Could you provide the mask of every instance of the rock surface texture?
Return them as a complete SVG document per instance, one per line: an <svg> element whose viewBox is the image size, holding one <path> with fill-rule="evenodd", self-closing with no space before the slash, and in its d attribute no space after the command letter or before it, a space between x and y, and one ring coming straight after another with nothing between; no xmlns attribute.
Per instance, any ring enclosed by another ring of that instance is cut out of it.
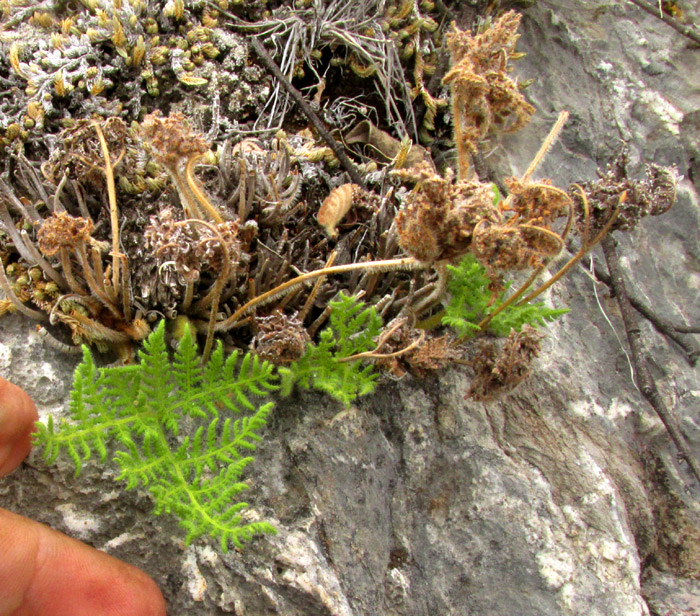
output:
<svg viewBox="0 0 700 616"><path fill-rule="evenodd" d="M348 409L319 394L298 394L277 404L252 472L256 510L278 528L278 535L257 539L243 550L223 555L203 540L185 549L175 521L151 516L148 496L123 490L113 482L113 471L91 463L77 481L65 462L49 469L34 458L0 485L1 505L49 524L146 570L163 589L172 615L318 616L433 615L631 616L700 613L696 587L700 576L700 489L632 380L626 340L614 298L580 266L551 292L554 305L571 307L571 312L549 329L544 349L529 379L500 399L483 403L464 399L470 383L470 372L457 366L432 379L389 383ZM524 13L519 49L529 54L518 63L517 74L535 81L526 94L539 111L527 129L501 140L490 160L501 173L522 173L560 111L568 110L572 117L538 173L562 186L592 178L622 140L630 145L634 165L643 160L676 165L685 178L679 185L677 205L665 216L647 220L618 243L629 291L671 322L697 325L700 317L700 88L700 48L630 2L540 0ZM59 411L67 397L75 359L43 346L29 321L15 316L0 319L0 373L32 394L43 415ZM700 373L677 347L645 321L641 322L657 382L696 454L700 458Z"/></svg>

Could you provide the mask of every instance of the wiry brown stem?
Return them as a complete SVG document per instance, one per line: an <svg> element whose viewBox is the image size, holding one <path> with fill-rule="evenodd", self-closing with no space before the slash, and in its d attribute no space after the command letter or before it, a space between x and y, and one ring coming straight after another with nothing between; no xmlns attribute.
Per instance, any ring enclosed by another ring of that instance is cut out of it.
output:
<svg viewBox="0 0 700 616"><path fill-rule="evenodd" d="M78 283L73 274L71 261L70 260L70 254L67 248L61 247L59 250L62 270L71 291L76 294L86 296L90 294Z"/></svg>
<svg viewBox="0 0 700 616"><path fill-rule="evenodd" d="M631 305L627 296L614 238L606 236L603 240L602 246L609 272L611 283L621 314L627 335L636 376L636 381L640 391L656 412L681 455L687 463L696 479L700 483L700 467L678 425L676 417L666 406L658 389L649 369L648 355L645 349L638 320L634 315Z"/></svg>
<svg viewBox="0 0 700 616"><path fill-rule="evenodd" d="M658 18L681 34L700 46L700 34L690 26L684 24L675 18L663 12L658 5L653 4L647 0L629 0L648 13Z"/></svg>
<svg viewBox="0 0 700 616"><path fill-rule="evenodd" d="M194 166L201 157L203 155L197 155L190 158L187 163L185 170L185 175L188 186L197 200L204 209L208 215L212 218L215 223L223 223L224 221L217 209L211 204L198 185L193 173Z"/></svg>
<svg viewBox="0 0 700 616"><path fill-rule="evenodd" d="M76 254L82 268L84 277L91 291L108 309L116 318L121 318L121 315L109 296L102 284L103 281L98 282L95 278L90 264L88 260L85 242L81 241L77 245Z"/></svg>
<svg viewBox="0 0 700 616"><path fill-rule="evenodd" d="M618 216L619 208L625 197L625 193L623 193L618 204L606 224L594 239L589 243L582 242L581 248L555 275L546 282L518 302L519 306L527 303L542 293L568 272L578 261L607 235ZM585 204L586 218L586 228L588 224L588 215L587 198L584 191L578 186L583 200Z"/></svg>
<svg viewBox="0 0 700 616"><path fill-rule="evenodd" d="M224 286L230 278L231 272L231 262L229 250L224 240L216 226L206 221L195 219L190 219L182 222L181 225L190 224L198 224L203 226L210 230L219 242L223 252L222 267L211 291L195 307L201 309L205 306L209 306L210 314L207 329L207 335L204 349L202 355L202 363L206 363L212 348L219 302Z"/></svg>
<svg viewBox="0 0 700 616"><path fill-rule="evenodd" d="M569 115L568 111L561 111L556 122L543 142L521 179L522 182L527 182L541 162L553 144L568 119Z"/></svg>
<svg viewBox="0 0 700 616"><path fill-rule="evenodd" d="M98 136L100 143L104 160L104 169L106 180L110 210L110 220L112 236L112 277L114 290L118 295L121 281L120 272L120 264L119 260L120 248L118 210L114 177L110 156L109 148L101 128L97 122L93 120L92 124Z"/></svg>
<svg viewBox="0 0 700 616"><path fill-rule="evenodd" d="M384 333L379 339L376 348L371 351L367 351L336 360L340 363L354 361L360 359L387 359L401 356L414 349L424 341L426 335L425 331L421 331L418 338L402 349L391 353L379 353L379 351L385 344L388 339L399 327L403 325L405 321L402 320Z"/></svg>
<svg viewBox="0 0 700 616"><path fill-rule="evenodd" d="M303 96L289 81L284 75L277 64L268 53L260 41L256 37L251 37L251 45L266 66L292 98L299 106L334 153L351 178L353 183L364 186L364 182L356 168L345 153L341 145L332 137L319 117L308 104Z"/></svg>
<svg viewBox="0 0 700 616"><path fill-rule="evenodd" d="M216 331L224 331L234 326L238 319L246 314L259 305L263 305L298 286L318 277L360 270L389 271L419 269L429 268L431 264L419 261L411 257L381 261L374 261L359 263L354 263L326 268L303 274L276 287L252 299L242 306L226 319L217 323L215 327Z"/></svg>
<svg viewBox="0 0 700 616"><path fill-rule="evenodd" d="M307 298L305 303L298 315L299 322L303 323L325 279L325 277L319 277L311 292ZM337 258L337 251L333 249L325 265L325 269L331 267Z"/></svg>

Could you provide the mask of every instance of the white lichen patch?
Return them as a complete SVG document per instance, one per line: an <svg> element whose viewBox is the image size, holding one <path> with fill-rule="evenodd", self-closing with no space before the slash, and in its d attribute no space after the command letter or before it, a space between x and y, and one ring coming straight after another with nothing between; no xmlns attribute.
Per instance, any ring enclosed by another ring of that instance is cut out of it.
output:
<svg viewBox="0 0 700 616"><path fill-rule="evenodd" d="M317 545L311 542L306 534L298 531L289 534L286 538L286 546L278 558L278 564L284 566L284 570L281 576L284 582L312 597L318 602L325 607L327 611L335 616L352 616L353 612L342 590L339 580L331 573L333 569L328 566Z"/></svg>
<svg viewBox="0 0 700 616"><path fill-rule="evenodd" d="M572 579L575 569L573 558L571 553L564 551L556 551L542 550L536 556L536 560L540 574L549 587L556 589L561 588L564 584Z"/></svg>
<svg viewBox="0 0 700 616"><path fill-rule="evenodd" d="M684 114L668 100L656 91L640 87L638 92L640 101L647 105L651 112L659 117L667 130L675 135L679 135L680 131L679 126L683 119Z"/></svg>
<svg viewBox="0 0 700 616"><path fill-rule="evenodd" d="M94 533L99 531L102 525L97 516L87 512L78 510L74 504L69 503L57 506L56 509L63 515L63 522L71 535L81 539L87 539Z"/></svg>
<svg viewBox="0 0 700 616"><path fill-rule="evenodd" d="M209 546L205 544L205 546L196 548L196 551L199 562L210 566L214 566L219 560L219 556L217 552Z"/></svg>
<svg viewBox="0 0 700 616"><path fill-rule="evenodd" d="M4 372L8 370L10 366L12 358L12 353L11 348L7 345L0 343L0 371Z"/></svg>
<svg viewBox="0 0 700 616"><path fill-rule="evenodd" d="M207 583L199 568L197 561L197 555L194 547L190 546L187 550L186 556L183 562L181 569L183 574L186 578L186 586L190 595L195 602L200 602L204 600L205 595L207 588Z"/></svg>
<svg viewBox="0 0 700 616"><path fill-rule="evenodd" d="M144 540L144 534L134 534L129 532L125 532L113 538L105 543L100 549L103 551L108 553L113 551L123 545L132 541L137 540Z"/></svg>
<svg viewBox="0 0 700 616"><path fill-rule="evenodd" d="M595 416L602 417L615 421L619 419L623 419L634 411L630 404L614 397L607 409L590 399L581 399L574 401L569 404L568 410L575 415L584 418L588 419Z"/></svg>

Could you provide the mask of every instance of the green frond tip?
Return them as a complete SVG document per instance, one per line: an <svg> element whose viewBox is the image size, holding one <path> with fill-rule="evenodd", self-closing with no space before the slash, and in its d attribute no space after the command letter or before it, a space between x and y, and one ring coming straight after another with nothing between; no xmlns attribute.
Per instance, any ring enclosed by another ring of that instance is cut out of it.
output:
<svg viewBox="0 0 700 616"><path fill-rule="evenodd" d="M472 255L468 253L457 266L447 266L450 277L448 283L449 300L446 304L442 324L454 328L462 338L479 330L478 323L497 309L507 299L506 294L511 282L505 284L506 288L494 301L493 294L489 288L490 282L483 265ZM567 313L569 309L555 309L547 307L542 301L523 305L511 304L493 317L488 326L488 330L499 336L508 336L513 328L519 332L524 325L541 326Z"/></svg>
<svg viewBox="0 0 700 616"><path fill-rule="evenodd" d="M328 326L320 333L318 345L310 344L304 356L287 367L280 368L282 395L289 395L295 383L305 388L315 387L348 405L358 396L371 393L375 389L377 376L373 365L364 362L360 359L348 361L346 359L358 354L373 350L382 327L382 321L374 307L367 307L363 302L340 293L339 298L330 302L331 309Z"/></svg>
<svg viewBox="0 0 700 616"><path fill-rule="evenodd" d="M120 471L117 479L126 482L126 489L145 488L154 499L154 514L173 514L187 531L188 542L206 535L217 539L225 550L231 545L239 546L257 534L275 532L268 523L246 521L247 504L238 497L250 487L242 479L273 406L271 402L260 404L257 399L278 388L274 366L249 354L241 358L235 353L225 359L220 344L204 367L193 334L188 328L181 338L173 357L169 355L162 321L146 340L136 365L98 368L87 350L75 373L67 418L56 422L50 417L45 424L38 425L35 441L49 464L62 454L68 454L79 474L85 461L95 454L104 462L110 454ZM184 425L193 426L189 435L181 434Z"/></svg>

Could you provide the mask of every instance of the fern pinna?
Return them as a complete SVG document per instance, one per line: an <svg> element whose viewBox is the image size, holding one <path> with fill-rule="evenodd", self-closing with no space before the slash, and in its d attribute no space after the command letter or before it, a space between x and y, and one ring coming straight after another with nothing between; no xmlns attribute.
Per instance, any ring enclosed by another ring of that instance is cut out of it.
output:
<svg viewBox="0 0 700 616"><path fill-rule="evenodd" d="M497 311L506 300L505 294L512 283L505 283L505 290L494 300L493 293L490 288L491 280L487 275L485 267L472 254L466 254L457 266L446 266L450 276L447 287L450 295L442 317L442 324L454 328L462 338L480 330L479 323L484 318ZM525 324L539 326L551 321L567 313L569 309L555 309L547 307L543 302L521 304L511 304L496 314L489 322L488 329L498 336L507 337L513 329L520 331Z"/></svg>
<svg viewBox="0 0 700 616"><path fill-rule="evenodd" d="M242 513L248 504L237 499L248 486L239 478L253 459L251 455L273 403L255 405L250 396L263 396L276 388L273 366L248 353L238 365L238 354L234 353L225 359L220 343L205 366L201 366L196 343L191 333L186 331L171 362L166 347L164 321L145 341L137 365L98 368L86 347L83 361L75 373L69 409L71 420L62 419L57 426L50 417L45 425L39 423L36 441L44 450L44 458L50 463L64 451L73 459L77 476L81 471L83 462L95 454L104 462L110 441L116 445L115 459L121 471L117 479L126 481L127 490L142 486L151 493L155 502L154 514L169 513L175 515L187 532L186 543L204 535L217 538L224 552L259 533L274 533L275 529L267 522L245 522ZM188 417L199 425L192 436L178 437L179 427Z"/></svg>
<svg viewBox="0 0 700 616"><path fill-rule="evenodd" d="M313 387L324 391L348 406L356 397L372 393L376 385L377 374L372 364L352 357L373 350L382 328L382 320L374 306L367 306L355 297L347 296L341 292L337 300L330 302L329 326L320 333L318 345L310 344L302 357L287 367L279 368L283 395L288 395L295 383L305 388Z"/></svg>

